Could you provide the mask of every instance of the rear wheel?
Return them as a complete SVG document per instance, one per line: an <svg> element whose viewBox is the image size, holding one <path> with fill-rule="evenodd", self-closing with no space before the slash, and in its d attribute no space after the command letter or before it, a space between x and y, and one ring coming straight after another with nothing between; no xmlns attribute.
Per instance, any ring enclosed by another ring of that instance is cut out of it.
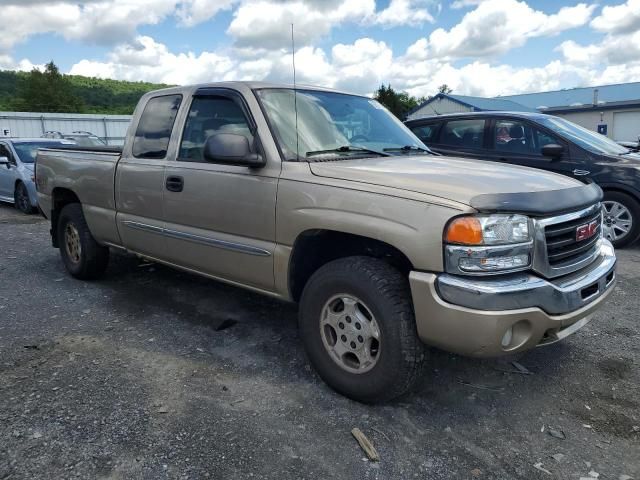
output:
<svg viewBox="0 0 640 480"><path fill-rule="evenodd" d="M381 260L367 257L350 257L328 263L315 272L305 287L300 304L300 332L309 359L323 380L339 393L356 400L368 403L389 401L410 391L421 377L425 355L425 348L417 336L408 279L397 270Z"/></svg>
<svg viewBox="0 0 640 480"><path fill-rule="evenodd" d="M632 197L624 193L615 191L609 191L604 194L603 204L604 216L603 232L605 237L611 241L615 247L620 248L628 245L637 240L640 235L640 204Z"/></svg>
<svg viewBox="0 0 640 480"><path fill-rule="evenodd" d="M64 206L58 219L57 234L62 260L68 272L73 276L80 279L95 279L101 276L107 268L109 257L109 249L97 243L93 237L88 227L80 204L75 203Z"/></svg>
<svg viewBox="0 0 640 480"><path fill-rule="evenodd" d="M28 191L24 183L18 182L15 187L14 196L15 207L22 212L26 214L30 214L33 213L34 209L31 204L29 196Z"/></svg>

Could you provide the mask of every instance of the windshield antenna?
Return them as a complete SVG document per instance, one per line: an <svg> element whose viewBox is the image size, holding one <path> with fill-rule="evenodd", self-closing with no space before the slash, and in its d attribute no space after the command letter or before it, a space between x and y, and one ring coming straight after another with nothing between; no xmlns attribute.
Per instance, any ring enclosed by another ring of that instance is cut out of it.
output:
<svg viewBox="0 0 640 480"><path fill-rule="evenodd" d="M295 53L294 29L294 25L295 24L291 23L291 40L292 56L293 78L294 102L295 120L296 142L296 158L299 162L299 146L298 123L297 98L296 79Z"/></svg>

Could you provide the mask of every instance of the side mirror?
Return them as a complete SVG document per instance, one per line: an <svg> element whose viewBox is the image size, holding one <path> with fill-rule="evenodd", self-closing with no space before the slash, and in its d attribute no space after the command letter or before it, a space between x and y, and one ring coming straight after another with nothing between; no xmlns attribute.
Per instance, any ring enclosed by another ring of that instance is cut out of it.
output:
<svg viewBox="0 0 640 480"><path fill-rule="evenodd" d="M207 139L204 148L204 158L210 162L230 165L243 166L251 168L258 168L263 167L266 163L263 157L259 154L252 152L248 139L243 135L231 133L220 133L211 136Z"/></svg>
<svg viewBox="0 0 640 480"><path fill-rule="evenodd" d="M542 155L554 159L560 158L563 154L565 149L562 145L554 144L548 144L543 146L541 150Z"/></svg>
<svg viewBox="0 0 640 480"><path fill-rule="evenodd" d="M0 156L0 165L5 165L8 169L10 166L10 162L8 158L9 157L4 156Z"/></svg>

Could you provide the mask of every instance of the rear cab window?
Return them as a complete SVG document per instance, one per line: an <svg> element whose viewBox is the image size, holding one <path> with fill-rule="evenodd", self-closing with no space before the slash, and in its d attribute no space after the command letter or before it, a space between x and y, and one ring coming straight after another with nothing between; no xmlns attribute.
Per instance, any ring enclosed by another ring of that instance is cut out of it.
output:
<svg viewBox="0 0 640 480"><path fill-rule="evenodd" d="M155 97L151 98L146 104L137 126L133 143L132 150L133 156L137 158L162 159L166 157L168 147L176 117L182 101L182 95L177 94Z"/></svg>
<svg viewBox="0 0 640 480"><path fill-rule="evenodd" d="M483 148L483 144L485 124L485 119L462 119L460 120L451 120L446 122L440 135L439 143L443 145L451 146L468 149L479 149Z"/></svg>

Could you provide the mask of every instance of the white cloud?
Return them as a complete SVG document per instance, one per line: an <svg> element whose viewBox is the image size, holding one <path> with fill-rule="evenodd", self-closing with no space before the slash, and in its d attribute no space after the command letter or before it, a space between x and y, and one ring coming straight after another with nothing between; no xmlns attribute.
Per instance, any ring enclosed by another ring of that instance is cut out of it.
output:
<svg viewBox="0 0 640 480"><path fill-rule="evenodd" d="M406 25L417 26L426 23L434 23L435 20L428 8L432 6L432 2L428 0L391 0L387 7L375 15L374 22L375 23L390 27L393 26Z"/></svg>
<svg viewBox="0 0 640 480"><path fill-rule="evenodd" d="M630 0L617 6L605 6L602 10L601 14L592 20L591 25L596 30L609 33L625 33L640 30L640 0Z"/></svg>
<svg viewBox="0 0 640 480"><path fill-rule="evenodd" d="M272 0L259 0L245 2L234 13L234 17L227 30L228 34L234 38L238 47L247 47L273 50L278 49L288 49L291 42L291 35L290 24L294 24L296 44L301 45L307 45L329 33L331 29L347 21L356 21L371 16L375 11L375 0L354 0L333 5L334 8L327 9L327 5L302 1L284 2Z"/></svg>
<svg viewBox="0 0 640 480"><path fill-rule="evenodd" d="M267 80L288 83L292 82L292 57L287 51L262 52L251 58L231 57L226 54L213 52L191 53L172 53L165 45L145 36L140 36L134 42L116 47L104 62L83 60L75 64L70 70L71 74L130 80L141 80L172 84L185 84L231 80ZM296 67L298 83L317 84L366 93L374 90L386 75L391 67L393 54L390 48L383 42L377 42L368 38L362 38L351 44L338 44L333 47L329 58L322 49L308 46L296 50Z"/></svg>
<svg viewBox="0 0 640 480"><path fill-rule="evenodd" d="M299 48L296 53L297 76L299 84L315 84L369 95L382 83L391 83L394 88L407 91L416 96L434 95L439 85L446 83L458 94L490 96L556 89L566 85L575 86L629 80L639 77L640 65L625 69L616 65L597 70L591 66L563 61L553 61L541 67L529 68L475 61L463 66L458 66L443 58L415 59L408 50L404 55L397 56L385 42L361 37L353 43L334 45L328 54L318 47L308 46ZM72 67L71 74L131 80L142 80L174 84L186 84L230 80L265 80L288 83L292 82L291 54L283 50L263 52L254 52L254 56L229 56L230 52L172 53L167 46L143 35L132 43L116 47L105 62L83 60Z"/></svg>
<svg viewBox="0 0 640 480"><path fill-rule="evenodd" d="M352 0L346 1L330 0L326 1L312 0L245 0L234 12L232 21L226 32L235 39L235 45L239 48L245 48L273 50L289 48L291 38L290 25L294 22L296 45L309 45L315 41L328 35L335 28L351 23L363 26L380 25L384 27L411 26L419 26L425 23L434 23L434 18L430 12L431 8L438 10L440 5L433 0L391 0L386 7L378 11L375 0Z"/></svg>
<svg viewBox="0 0 640 480"><path fill-rule="evenodd" d="M4 0L2 8L2 36L0 36L0 51L6 51L35 34L56 33L67 39L86 41L101 44L112 45L135 38L138 27L142 25L154 25L173 15L177 18L179 25L190 26L210 19L220 11L229 8L239 0L85 0L81 2L74 0Z"/></svg>
<svg viewBox="0 0 640 480"><path fill-rule="evenodd" d="M132 44L122 45L116 48L109 56L109 60L105 62L86 60L82 60L71 67L70 74L137 81L143 80L171 84L189 84L203 82L224 80L226 74L234 68L234 62L228 57L211 52L204 52L198 55L191 53L173 53L163 44L157 42L149 37L141 36Z"/></svg>
<svg viewBox="0 0 640 480"><path fill-rule="evenodd" d="M189 27L208 20L213 17L222 10L227 10L233 7L239 0L184 0L177 3L176 15L183 26Z"/></svg>
<svg viewBox="0 0 640 480"><path fill-rule="evenodd" d="M592 20L590 24L595 30L605 33L604 38L598 38L596 42L590 44L582 45L570 40L564 42L556 48L562 55L566 63L589 68L601 71L600 77L606 81L637 81L640 64L640 0L629 0L625 3L615 6L605 6L599 15Z"/></svg>
<svg viewBox="0 0 640 480"><path fill-rule="evenodd" d="M555 35L565 30L582 26L589 21L595 6L582 3L572 7L563 7L557 13L549 15L533 9L523 1L511 0L487 0L479 4L477 8L465 14L462 21L449 30L439 28L433 31L426 41L420 40L411 47L412 55L419 57L447 57L456 58L498 55L525 44L529 38Z"/></svg>
<svg viewBox="0 0 640 480"><path fill-rule="evenodd" d="M0 55L0 70L28 71L30 71L34 68L42 68L45 66L43 65L34 64L27 59L23 59L18 61L14 60L11 56L7 55Z"/></svg>
<svg viewBox="0 0 640 480"><path fill-rule="evenodd" d="M606 37L604 41L584 46L580 45L573 41L565 41L558 48L567 62L580 65L596 65L600 64L613 65L623 65L635 62L640 62L640 30L633 33L621 35L610 35Z"/></svg>
<svg viewBox="0 0 640 480"><path fill-rule="evenodd" d="M455 9L460 9L478 5L484 1L487 1L485 0L455 0L450 6L450 8Z"/></svg>

